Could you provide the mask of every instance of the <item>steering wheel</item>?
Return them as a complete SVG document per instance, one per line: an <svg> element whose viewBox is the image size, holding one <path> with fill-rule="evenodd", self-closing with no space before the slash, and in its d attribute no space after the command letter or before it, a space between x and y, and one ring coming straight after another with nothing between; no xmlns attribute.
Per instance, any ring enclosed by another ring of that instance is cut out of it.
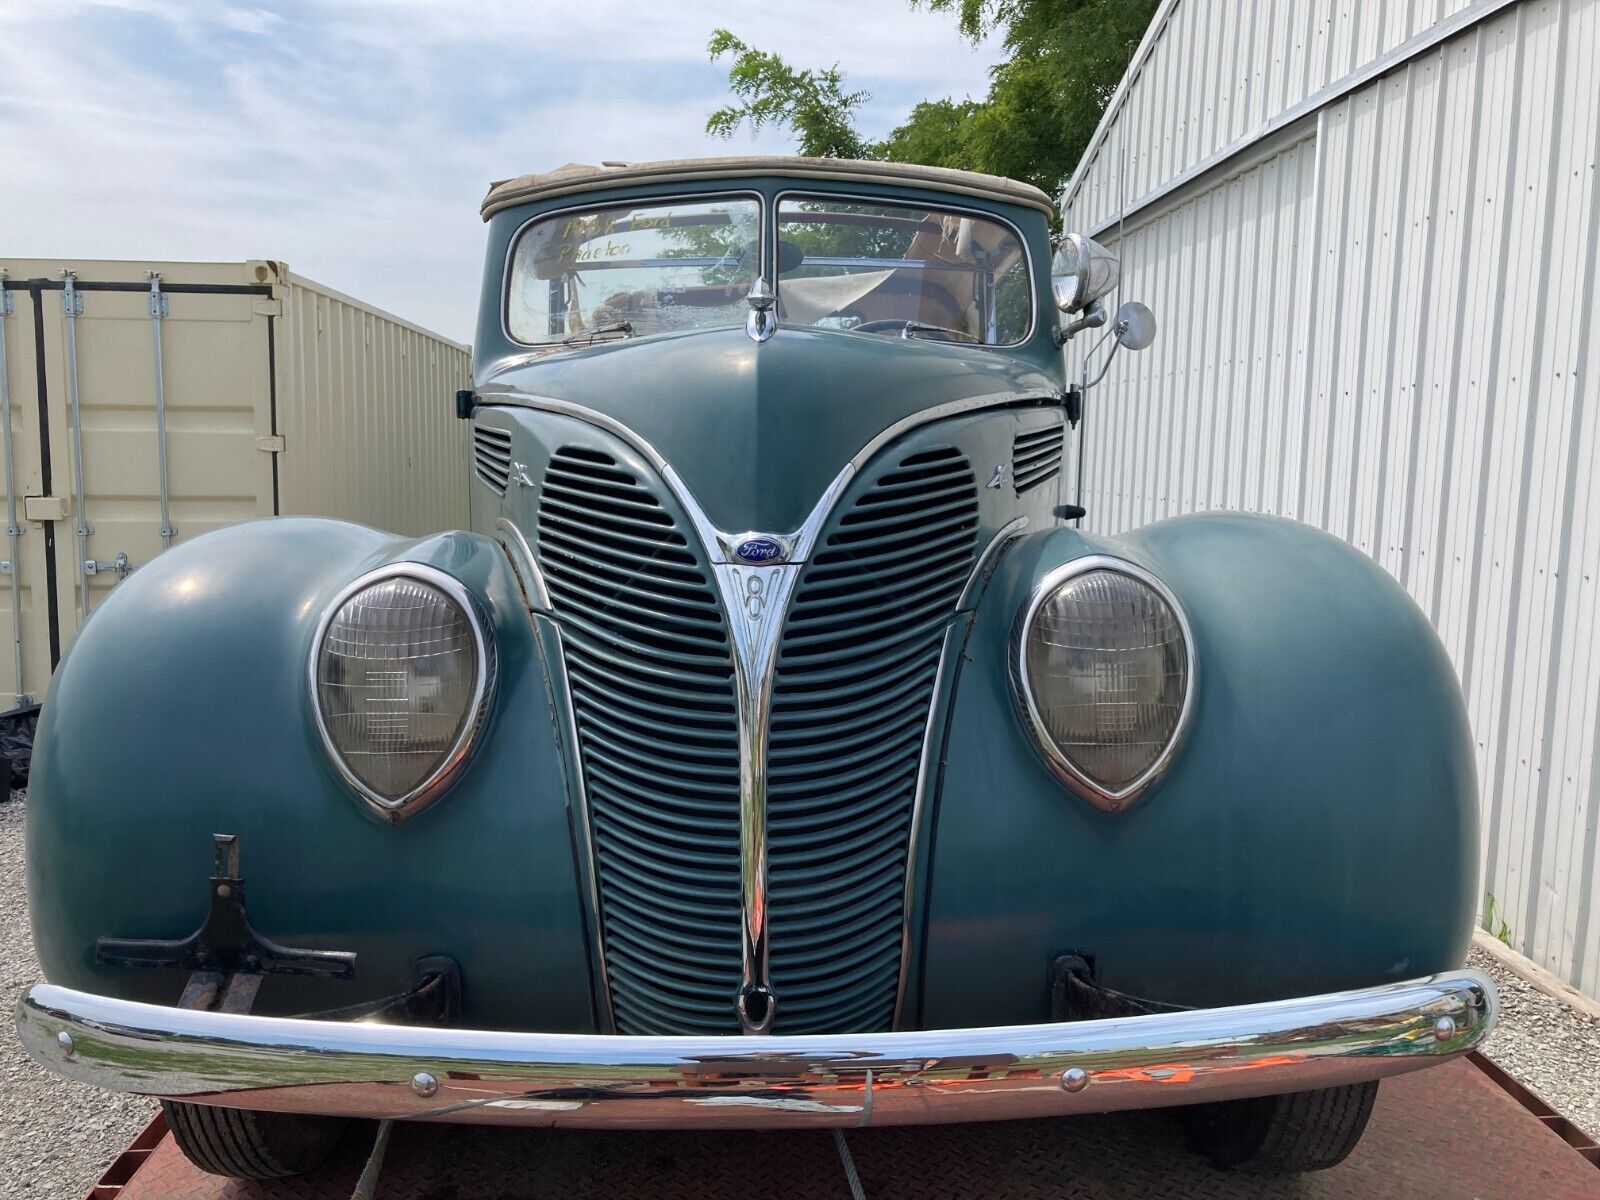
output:
<svg viewBox="0 0 1600 1200"><path fill-rule="evenodd" d="M904 330L912 323L907 319L890 318L867 321L853 327L852 332L879 333Z"/></svg>

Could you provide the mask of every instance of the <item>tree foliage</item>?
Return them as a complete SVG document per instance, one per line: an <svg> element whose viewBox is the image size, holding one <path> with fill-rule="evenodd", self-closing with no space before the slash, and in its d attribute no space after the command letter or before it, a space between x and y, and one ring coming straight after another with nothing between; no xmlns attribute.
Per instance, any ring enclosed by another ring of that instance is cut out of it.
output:
<svg viewBox="0 0 1600 1200"><path fill-rule="evenodd" d="M794 131L802 153L883 159L971 169L1026 180L1055 195L1072 173L1155 10L1158 0L910 0L913 7L955 15L962 35L975 42L993 34L1001 35L1008 57L992 71L989 91L982 100L932 99L917 105L906 121L881 142L871 143L855 128L857 110L870 99L864 92L845 93L843 76L836 65L825 71L795 70L779 56L751 49L725 30L718 30L709 47L714 59L730 51L736 53L729 83L740 102L713 113L707 131L729 138L746 122L754 129L780 124Z"/></svg>
<svg viewBox="0 0 1600 1200"><path fill-rule="evenodd" d="M726 54L733 54L728 83L738 102L714 111L707 120L706 131L728 139L745 123L755 132L769 125L787 126L796 136L800 154L819 157L868 158L871 150L854 126L854 112L871 97L864 91L846 93L843 89L843 76L837 65L821 70L791 68L780 56L754 49L725 29L716 29L707 48L713 62Z"/></svg>

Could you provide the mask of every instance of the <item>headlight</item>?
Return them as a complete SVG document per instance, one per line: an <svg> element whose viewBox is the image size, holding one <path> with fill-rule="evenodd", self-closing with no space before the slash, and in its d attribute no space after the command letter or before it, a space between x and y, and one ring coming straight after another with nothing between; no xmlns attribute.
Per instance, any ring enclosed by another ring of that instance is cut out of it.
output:
<svg viewBox="0 0 1600 1200"><path fill-rule="evenodd" d="M1093 555L1067 564L1044 577L1018 619L1013 656L1013 675L1019 706L1048 765L1062 780L1094 805L1113 812L1125 806L1157 777L1170 758L1189 715L1194 667L1192 638L1182 611L1168 590L1150 574L1124 561Z"/></svg>
<svg viewBox="0 0 1600 1200"><path fill-rule="evenodd" d="M387 820L398 821L426 806L448 786L466 760L487 710L495 673L494 651L476 602L457 580L431 567L406 563L385 567L356 581L336 599L324 616L313 647L311 678L314 710L325 745L344 779Z"/></svg>
<svg viewBox="0 0 1600 1200"><path fill-rule="evenodd" d="M1053 297L1061 312L1072 313L1080 311L1116 288L1120 275L1120 262L1111 252L1082 234L1067 233L1062 238L1052 262L1051 276Z"/></svg>

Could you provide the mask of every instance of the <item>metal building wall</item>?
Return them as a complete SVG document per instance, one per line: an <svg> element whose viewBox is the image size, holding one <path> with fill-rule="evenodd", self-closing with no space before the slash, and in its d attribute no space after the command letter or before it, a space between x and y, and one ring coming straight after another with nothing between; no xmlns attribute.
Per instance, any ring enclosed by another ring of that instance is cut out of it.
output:
<svg viewBox="0 0 1600 1200"><path fill-rule="evenodd" d="M286 441L279 472L280 512L334 516L413 536L468 524L467 423L456 418L453 399L456 390L471 387L469 349L302 277L284 272L282 338L278 345L278 429Z"/></svg>
<svg viewBox="0 0 1600 1200"><path fill-rule="evenodd" d="M1075 176L1068 198L1080 227L1092 231L1111 221L1125 206L1144 207L1156 191L1260 133L1269 122L1315 101L1321 94L1390 57L1401 57L1414 39L1445 36L1514 0L1164 0Z"/></svg>
<svg viewBox="0 0 1600 1200"><path fill-rule="evenodd" d="M1125 222L1104 232L1125 260L1123 295L1148 301L1163 326L1152 350L1120 357L1087 408L1085 491L1090 527L1113 531L1185 511L1223 507L1279 513L1321 526L1368 552L1406 586L1438 627L1461 676L1478 748L1485 859L1483 889L1518 949L1592 995L1600 995L1600 897L1595 889L1600 822L1600 474L1594 406L1600 398L1599 274L1600 0L1527 0L1461 10L1477 18L1376 76L1277 126L1203 175L1168 187L1130 176L1109 201L1082 188L1068 194L1067 228L1093 227L1096 214L1128 207ZM1117 123L1148 147L1164 140L1176 93L1140 98L1137 82ZM1214 0L1182 0L1169 14L1168 39L1183 8L1210 11ZM1373 10L1390 6L1347 0L1340 11Z"/></svg>

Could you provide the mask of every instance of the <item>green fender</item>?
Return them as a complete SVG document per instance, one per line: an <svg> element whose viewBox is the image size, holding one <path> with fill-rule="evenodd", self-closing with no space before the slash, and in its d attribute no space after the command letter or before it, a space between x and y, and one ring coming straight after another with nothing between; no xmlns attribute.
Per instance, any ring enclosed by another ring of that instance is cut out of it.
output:
<svg viewBox="0 0 1600 1200"><path fill-rule="evenodd" d="M926 917L919 1024L934 1027L1047 1019L1049 960L1063 951L1090 954L1105 985L1133 994L1193 1006L1240 1003L1407 979L1460 965L1469 944L1478 865L1476 780L1469 725L1452 666L1424 614L1382 568L1341 541L1298 523L1263 516L1217 514L1174 518L1112 540L1060 529L1022 539L1007 553L979 604L955 692L920 904ZM1197 709L1169 771L1127 810L1106 814L1074 795L1043 766L1012 705L1008 644L1015 616L1040 577L1064 562L1092 552L1122 556L1150 570L1170 586L1191 622L1197 653Z"/></svg>
<svg viewBox="0 0 1600 1200"><path fill-rule="evenodd" d="M112 995L172 1004L183 982L176 973L96 965L93 946L100 935L168 939L193 932L207 912L212 833L239 834L251 919L261 933L287 945L358 952L354 982L268 980L257 1008L270 1014L310 1011L390 994L406 987L416 957L448 952L463 966L467 1025L578 1031L595 1028L583 913L575 883L566 779L537 632L501 548L478 534L452 533L414 541L327 519L278 519L229 528L178 546L129 577L95 612L56 674L38 731L28 805L28 878L35 938L46 974L53 982ZM398 560L429 563L460 579L482 604L498 643L499 683L480 751L445 798L395 828L381 822L339 781L322 748L309 707L308 660L317 620L339 589L369 569Z"/></svg>

